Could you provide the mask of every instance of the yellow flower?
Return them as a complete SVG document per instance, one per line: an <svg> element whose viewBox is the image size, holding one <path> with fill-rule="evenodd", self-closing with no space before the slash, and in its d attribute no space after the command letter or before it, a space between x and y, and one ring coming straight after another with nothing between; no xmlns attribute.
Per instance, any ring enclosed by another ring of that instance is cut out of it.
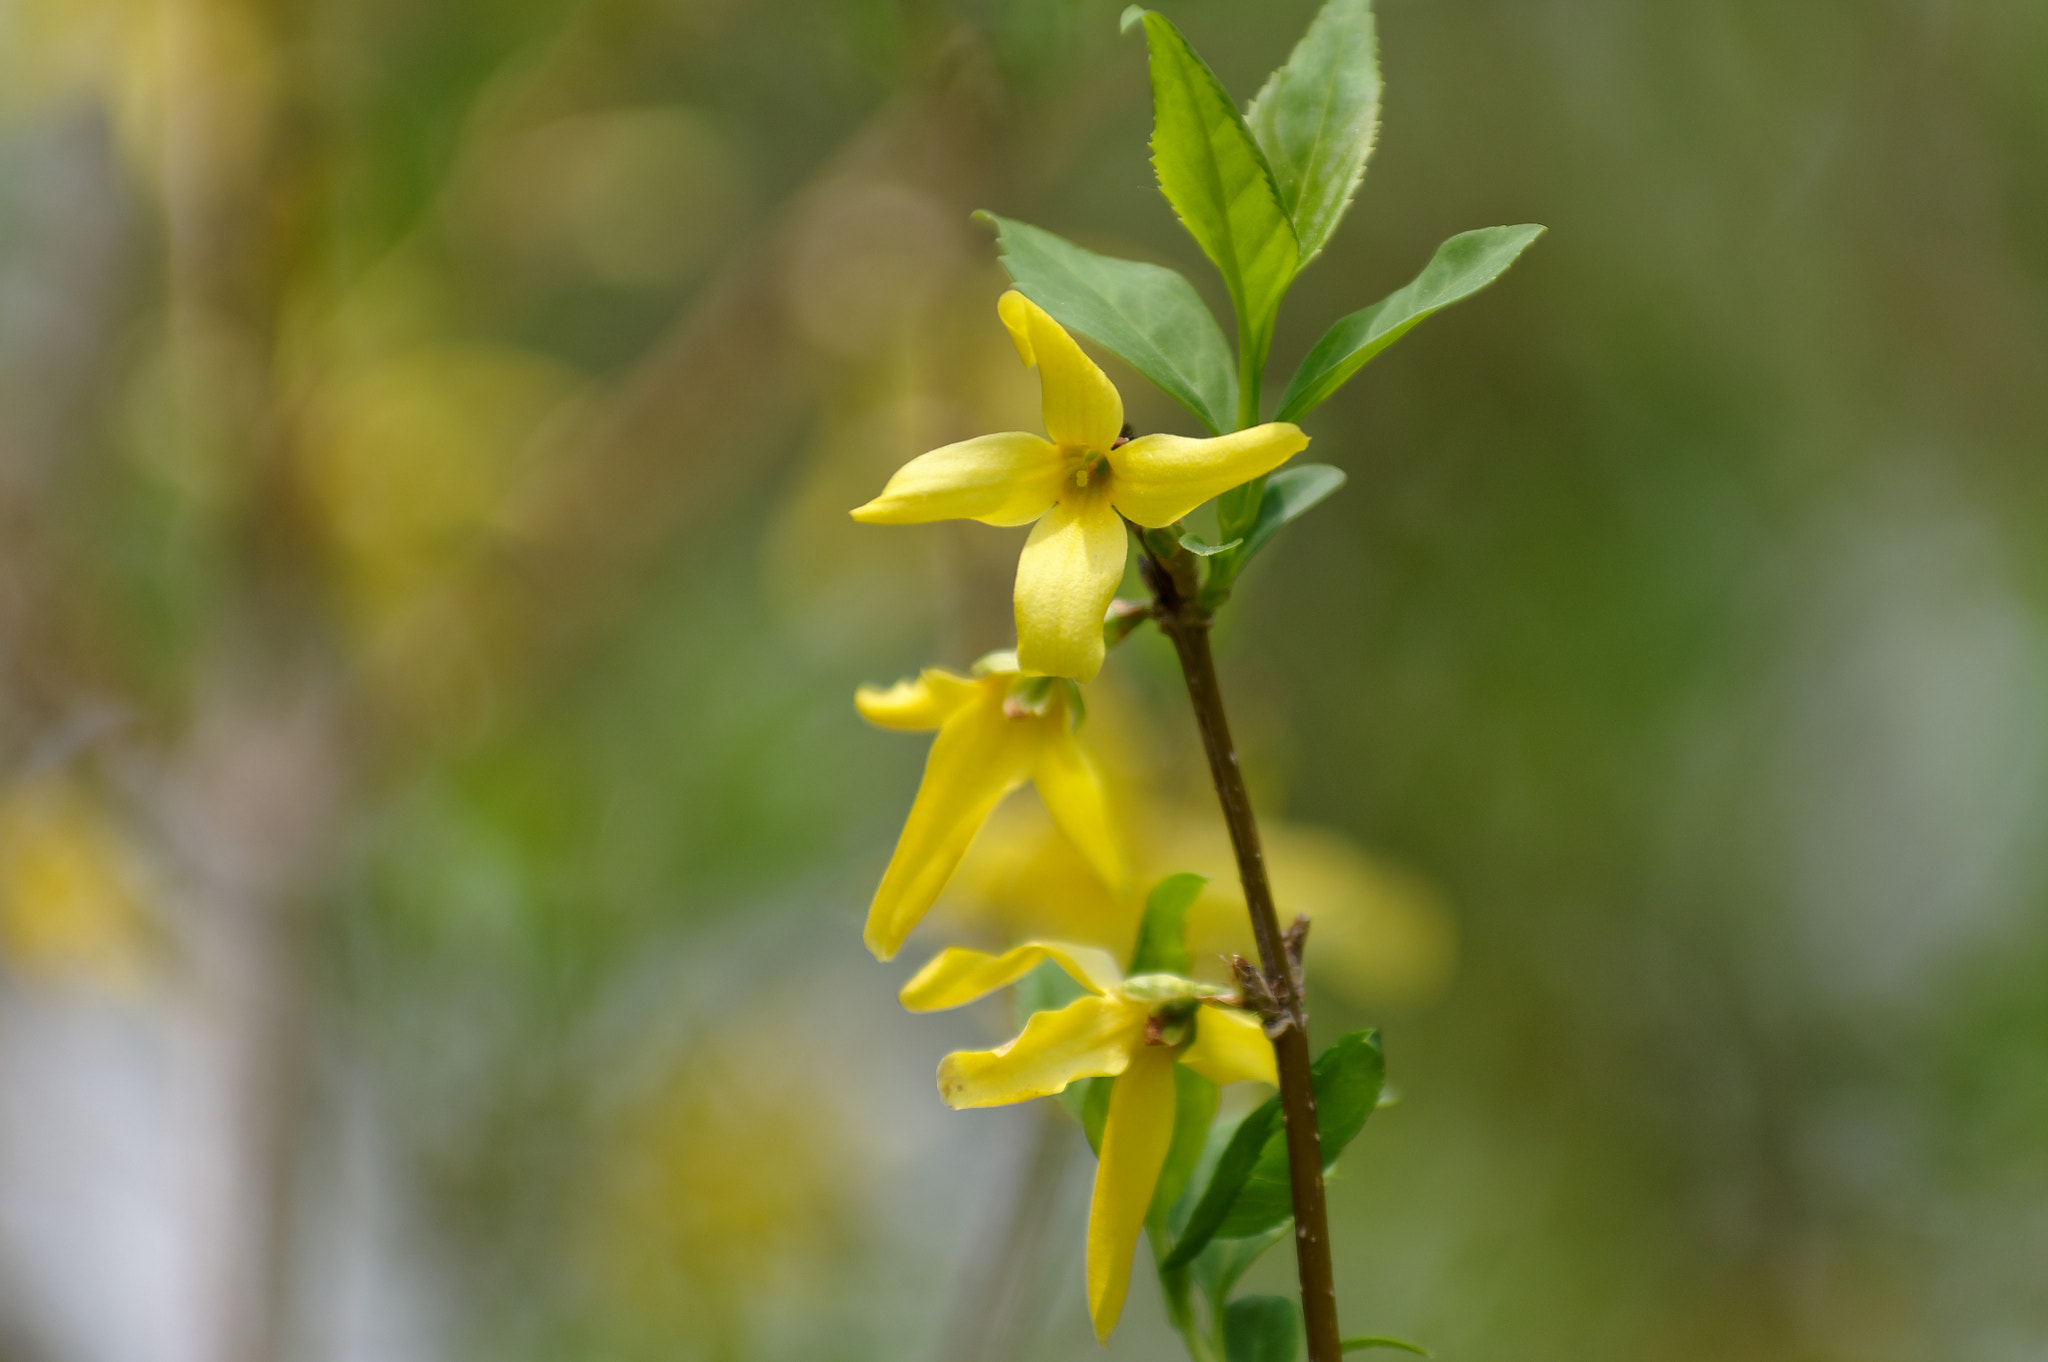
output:
<svg viewBox="0 0 2048 1362"><path fill-rule="evenodd" d="M1177 1061L1219 1085L1237 1080L1277 1083L1272 1048L1253 1014L1223 1004L1224 991L1173 975L1150 974L1124 979L1112 956L1095 948L1036 941L997 955L951 947L930 962L901 990L901 1002L912 1011L933 1011L967 1004L1015 981L1049 959L1087 992L1063 1008L1034 1013L1019 1036L991 1051L950 1053L938 1068L941 1099L955 1109L1004 1105L1059 1093L1071 1082L1086 1077L1115 1077L1101 1140L1088 1229L1086 1274L1089 1308L1098 1339L1105 1341L1117 1322L1128 1285L1133 1252L1171 1143L1176 1103L1172 1065Z"/></svg>
<svg viewBox="0 0 2048 1362"><path fill-rule="evenodd" d="M1150 529L1171 524L1220 493L1276 468L1309 442L1291 423L1270 423L1210 440L1155 434L1121 442L1124 404L1108 378L1049 314L1014 289L1002 296L998 310L1024 363L1040 370L1043 418L1050 440L1019 431L978 437L927 452L900 468L877 497L851 513L857 521L897 525L961 517L1007 527L1037 521L1020 558L1014 593L1019 662L1024 672L1091 680L1104 658L1103 617L1123 574L1127 544L1122 519Z"/></svg>
<svg viewBox="0 0 2048 1362"><path fill-rule="evenodd" d="M892 957L941 892L977 831L1004 796L1030 779L1048 810L1097 875L1112 884L1122 884L1122 859L1111 833L1101 779L1075 734L1067 689L1047 679L1021 677L1013 654L999 652L981 660L972 679L934 668L886 690L863 686L855 697L860 714L875 725L902 730L937 730L917 796L870 909L863 940L879 960Z"/></svg>

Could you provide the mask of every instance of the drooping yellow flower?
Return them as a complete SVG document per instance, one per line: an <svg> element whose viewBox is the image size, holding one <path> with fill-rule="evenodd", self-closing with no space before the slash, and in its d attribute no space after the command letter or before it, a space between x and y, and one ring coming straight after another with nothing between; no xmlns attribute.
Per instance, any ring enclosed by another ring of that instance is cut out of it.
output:
<svg viewBox="0 0 2048 1362"><path fill-rule="evenodd" d="M870 908L863 940L879 960L891 958L943 889L979 828L1005 795L1030 779L1055 820L1096 873L1112 885L1123 882L1122 858L1112 834L1101 779L1076 734L1068 694L1050 679L1021 677L1013 654L999 652L981 660L972 678L933 668L886 690L863 686L855 700L861 716L880 726L911 731L938 729L917 796Z"/></svg>
<svg viewBox="0 0 2048 1362"><path fill-rule="evenodd" d="M1024 363L1040 370L1043 418L1050 440L1019 431L979 437L933 450L904 465L874 499L851 512L857 521L898 525L960 517L1008 527L1037 521L1020 558L1014 593L1019 660L1024 672L1091 680L1104 658L1103 617L1123 574L1127 546L1123 518L1148 529L1169 525L1211 498L1279 466L1309 442L1292 423L1271 423L1209 440L1156 433L1122 442L1123 404L1115 386L1052 316L1014 289L1000 299L999 312Z"/></svg>
<svg viewBox="0 0 2048 1362"><path fill-rule="evenodd" d="M1018 1036L992 1051L950 1053L938 1068L941 1099L955 1109L1004 1105L1058 1093L1077 1078L1114 1077L1091 1202L1086 1261L1087 1298L1097 1338L1105 1341L1117 1322L1125 1298L1135 1247L1172 1141L1177 1100L1172 1066L1177 1061L1219 1085L1238 1080L1277 1083L1273 1051L1254 1015L1224 1004L1225 991L1170 974L1145 974L1126 979L1108 953L1089 947L1036 941L997 955L951 947L930 962L903 988L899 999L912 1011L934 1011L967 1004L1018 980L1049 959L1087 992L1063 1008L1035 1013Z"/></svg>

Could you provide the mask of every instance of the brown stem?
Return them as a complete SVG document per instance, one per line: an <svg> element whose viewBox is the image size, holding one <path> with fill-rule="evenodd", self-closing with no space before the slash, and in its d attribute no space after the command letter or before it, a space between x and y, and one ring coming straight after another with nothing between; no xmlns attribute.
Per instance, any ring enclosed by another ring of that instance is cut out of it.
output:
<svg viewBox="0 0 2048 1362"><path fill-rule="evenodd" d="M1295 956L1280 926L1269 883L1255 817L1238 762L1217 680L1209 640L1210 620L1197 607L1192 558L1183 549L1165 560L1146 542L1145 576L1157 599L1156 619L1176 648L1234 850L1268 990L1275 1006L1267 1027L1275 1052L1286 1135L1308 1362L1340 1362L1341 1346L1306 1024L1307 1013Z"/></svg>

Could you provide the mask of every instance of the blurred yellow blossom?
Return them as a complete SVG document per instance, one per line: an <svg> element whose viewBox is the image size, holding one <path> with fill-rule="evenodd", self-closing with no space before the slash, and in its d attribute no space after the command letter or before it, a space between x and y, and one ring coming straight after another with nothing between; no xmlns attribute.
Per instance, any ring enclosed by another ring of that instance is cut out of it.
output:
<svg viewBox="0 0 2048 1362"><path fill-rule="evenodd" d="M1135 865L1126 885L1113 888L1093 873L1044 812L1029 801L1012 801L990 819L959 868L937 911L951 930L974 929L1005 942L1042 934L1095 945L1125 959L1135 943L1146 887L1168 872L1195 871L1210 881L1189 912L1186 930L1197 974L1225 978L1222 959L1230 954L1256 955L1227 833L1212 808L1149 805L1120 787L1119 818ZM1414 1006L1438 994L1456 966L1456 937L1451 915L1439 892L1421 876L1363 850L1342 834L1268 819L1261 827L1269 873L1282 918L1305 913L1315 924L1308 956L1311 970L1348 996L1380 1005Z"/></svg>
<svg viewBox="0 0 2048 1362"><path fill-rule="evenodd" d="M84 982L116 992L126 992L141 983L149 949L149 932L139 890L139 876L135 853L100 803L70 780L50 775L20 784L0 795L0 947L9 966L23 974Z"/></svg>
<svg viewBox="0 0 2048 1362"><path fill-rule="evenodd" d="M503 347L463 344L421 346L337 366L318 384L304 419L306 482L330 536L346 599L361 630L373 640L513 529L515 507L552 423L568 413L581 385L572 370L528 352Z"/></svg>
<svg viewBox="0 0 2048 1362"><path fill-rule="evenodd" d="M1125 977L1109 953L1087 946L1034 941L996 956L950 947L932 960L900 991L904 1007L920 1013L965 1005L1016 981L1045 961L1054 963L1086 991L1062 1008L1034 1013L1019 1036L991 1051L949 1053L938 1068L941 1098L956 1109L1005 1105L1059 1093L1080 1077L1115 1077L1102 1134L1089 1220L1086 1272L1089 1307L1097 1338L1105 1341L1116 1324L1127 1289L1133 1253L1173 1138L1176 1108L1175 1061L1219 1085L1237 1081L1276 1083L1274 1052L1255 1015L1223 1003L1228 991L1165 973Z"/></svg>
<svg viewBox="0 0 2048 1362"><path fill-rule="evenodd" d="M1170 524L1226 490L1271 471L1307 445L1309 439L1291 423L1271 423L1209 440L1154 433L1125 441L1123 399L1104 373L1049 314L1014 289L1000 299L999 312L1024 363L1040 371L1043 421L1050 440L1019 431L983 436L931 450L900 468L878 496L851 513L865 523L898 524L965 518L1005 527L1036 522L1019 561L1014 596L1020 665L1024 672L1092 680L1104 662L1103 617L1124 572L1127 544L1124 519L1151 528Z"/></svg>
<svg viewBox="0 0 2048 1362"><path fill-rule="evenodd" d="M938 729L912 809L870 909L863 939L879 960L891 958L943 889L977 831L1003 797L1029 779L1070 843L1102 883L1121 885L1123 870L1096 766L1074 732L1078 717L1064 688L1045 679L1020 677L1013 654L999 652L981 660L972 679L934 668L888 689L862 687L855 700L862 716L879 726L912 731Z"/></svg>
<svg viewBox="0 0 2048 1362"><path fill-rule="evenodd" d="M621 1105L602 1130L591 1167L595 1181L581 1221L581 1248L592 1286L612 1323L661 1339L681 1330L717 1355L745 1356L746 1312L761 1301L800 1297L805 1274L828 1257L846 1231L867 1170L865 1153L845 1112L835 1109L824 1075L804 1070L811 1049L796 1035L712 1035L693 1047L644 1094Z"/></svg>

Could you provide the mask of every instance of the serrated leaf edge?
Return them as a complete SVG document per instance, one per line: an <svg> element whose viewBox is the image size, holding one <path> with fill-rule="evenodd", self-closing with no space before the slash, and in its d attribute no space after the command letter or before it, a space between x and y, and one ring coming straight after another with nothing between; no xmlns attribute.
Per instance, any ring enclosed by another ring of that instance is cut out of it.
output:
<svg viewBox="0 0 2048 1362"><path fill-rule="evenodd" d="M1368 17L1373 26L1372 63L1379 91L1365 148L1352 173L1342 195L1332 222L1332 232L1297 260L1296 275L1318 257L1355 199L1376 146L1382 121L1379 110L1384 106L1385 80L1379 60L1377 17L1368 4ZM1282 64L1274 70L1244 111L1244 121L1256 144L1257 134L1253 127L1259 105L1278 85L1282 77L1314 36L1315 26L1331 6L1326 3ZM1298 253L1302 247L1300 229L1295 215L1299 204L1289 205L1279 191L1276 176L1275 187L1282 209L1295 231ZM1320 145L1323 126L1327 126L1327 102L1324 121L1319 127L1316 145ZM1260 143L1262 156L1267 149Z"/></svg>
<svg viewBox="0 0 2048 1362"><path fill-rule="evenodd" d="M1296 255L1294 273L1298 274L1301 265L1299 240L1263 148L1213 70L1166 16L1147 10L1144 14L1148 36L1154 30L1150 20L1156 19L1171 37L1178 50L1208 82L1244 135L1255 163L1289 236L1293 239ZM1229 264L1211 259L1225 275L1226 285L1240 310L1245 306L1244 283L1238 266L1233 235ZM1205 156L1219 200L1223 199L1220 169L1216 166L1213 149L1206 134L1203 138ZM1155 116L1154 132L1148 142L1155 179L1160 181L1157 121ZM1179 208L1169 197L1169 205L1192 237L1195 231ZM1266 318L1243 317L1242 322L1255 327ZM1270 303L1276 311L1285 286ZM1230 231L1227 207L1223 216L1225 232ZM1148 46L1148 63L1152 58Z"/></svg>

